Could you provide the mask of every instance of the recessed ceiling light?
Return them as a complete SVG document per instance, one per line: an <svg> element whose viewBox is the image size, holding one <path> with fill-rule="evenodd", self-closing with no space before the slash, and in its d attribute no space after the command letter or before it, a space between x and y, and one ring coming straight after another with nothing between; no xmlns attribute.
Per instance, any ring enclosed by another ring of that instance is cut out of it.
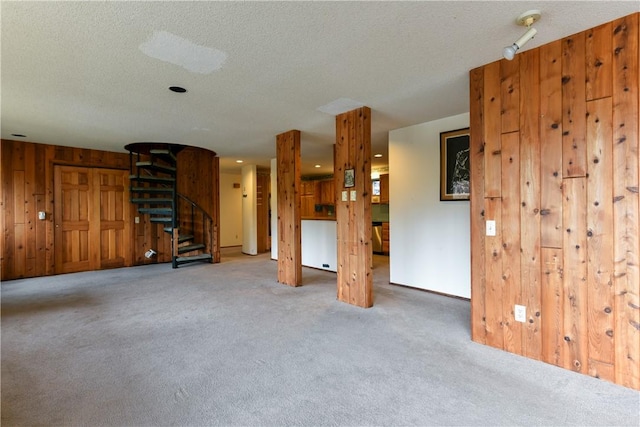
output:
<svg viewBox="0 0 640 427"><path fill-rule="evenodd" d="M321 166L320 164L317 164L313 167L318 168L322 167Z"/></svg>
<svg viewBox="0 0 640 427"><path fill-rule="evenodd" d="M187 91L185 88L177 86L172 86L168 88L170 90L177 93L186 93Z"/></svg>
<svg viewBox="0 0 640 427"><path fill-rule="evenodd" d="M375 158L379 158L383 157L383 155L379 153L378 153L374 155Z"/></svg>
<svg viewBox="0 0 640 427"><path fill-rule="evenodd" d="M12 136L22 138L26 138L26 135L22 134L18 134L14 133L15 134L11 134Z"/></svg>
<svg viewBox="0 0 640 427"><path fill-rule="evenodd" d="M236 160L236 163L243 163L243 160Z"/></svg>

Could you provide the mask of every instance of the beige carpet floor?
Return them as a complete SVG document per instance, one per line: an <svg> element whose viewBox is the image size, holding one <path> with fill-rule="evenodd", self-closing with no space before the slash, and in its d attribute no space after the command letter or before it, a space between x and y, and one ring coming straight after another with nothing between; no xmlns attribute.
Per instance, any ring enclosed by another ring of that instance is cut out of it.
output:
<svg viewBox="0 0 640 427"><path fill-rule="evenodd" d="M469 302L388 284L388 265L381 256L374 261L375 307L365 310L336 301L335 273L303 268L304 287L292 288L276 283L276 263L266 255L248 257L233 249L223 252L223 263L191 265L173 271L167 264L3 282L1 286L1 344L2 426L62 425L67 426L194 426L217 425L277 426L290 425L381 426L416 425L640 425L640 396L638 392L470 342L469 333Z"/></svg>

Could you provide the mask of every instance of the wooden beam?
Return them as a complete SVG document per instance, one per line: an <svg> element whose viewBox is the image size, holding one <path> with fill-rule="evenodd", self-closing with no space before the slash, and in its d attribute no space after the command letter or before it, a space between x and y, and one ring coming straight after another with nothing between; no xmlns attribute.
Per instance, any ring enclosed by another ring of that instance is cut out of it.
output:
<svg viewBox="0 0 640 427"><path fill-rule="evenodd" d="M371 112L367 106L341 114L336 117L336 144L334 164L334 177L337 196L336 211L338 250L337 281L337 293L339 301L366 308L373 306L371 226Z"/></svg>
<svg viewBox="0 0 640 427"><path fill-rule="evenodd" d="M278 233L278 282L292 286L300 286L302 282L301 237L301 199L300 194L301 186L300 171L301 173L300 130L291 130L276 136L277 170L277 203Z"/></svg>

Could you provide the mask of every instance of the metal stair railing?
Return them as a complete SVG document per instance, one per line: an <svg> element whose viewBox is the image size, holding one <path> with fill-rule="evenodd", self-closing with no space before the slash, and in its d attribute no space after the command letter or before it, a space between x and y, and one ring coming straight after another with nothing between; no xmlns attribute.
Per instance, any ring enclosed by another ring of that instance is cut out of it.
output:
<svg viewBox="0 0 640 427"><path fill-rule="evenodd" d="M211 255L212 259L214 254L213 247L213 218L200 206L194 201L188 197L180 193L176 193L178 197L178 211L184 215L183 206L186 207L186 212L190 219L190 221L184 223L186 229L186 233L193 235L195 241L203 242L204 246L203 251L207 254ZM179 229L183 230L180 224Z"/></svg>

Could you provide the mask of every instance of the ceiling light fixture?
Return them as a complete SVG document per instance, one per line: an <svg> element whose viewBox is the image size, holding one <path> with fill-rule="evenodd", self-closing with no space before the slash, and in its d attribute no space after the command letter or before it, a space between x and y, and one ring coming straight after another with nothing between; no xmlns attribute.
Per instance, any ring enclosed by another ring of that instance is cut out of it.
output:
<svg viewBox="0 0 640 427"><path fill-rule="evenodd" d="M321 166L320 164L317 164L313 167L318 168L322 167Z"/></svg>
<svg viewBox="0 0 640 427"><path fill-rule="evenodd" d="M374 155L375 158L379 158L383 157L383 155L379 153Z"/></svg>
<svg viewBox="0 0 640 427"><path fill-rule="evenodd" d="M169 90L178 93L186 93L187 91L185 88L177 86L173 86L169 87Z"/></svg>
<svg viewBox="0 0 640 427"><path fill-rule="evenodd" d="M236 163L243 163L243 160L236 160Z"/></svg>
<svg viewBox="0 0 640 427"><path fill-rule="evenodd" d="M530 10L522 14L515 20L518 25L526 26L528 29L523 36L522 36L511 45L504 48L503 53L504 58L508 60L512 60L519 49L520 49L537 34L537 30L531 27L531 25L539 20L541 16L541 12L538 10Z"/></svg>

